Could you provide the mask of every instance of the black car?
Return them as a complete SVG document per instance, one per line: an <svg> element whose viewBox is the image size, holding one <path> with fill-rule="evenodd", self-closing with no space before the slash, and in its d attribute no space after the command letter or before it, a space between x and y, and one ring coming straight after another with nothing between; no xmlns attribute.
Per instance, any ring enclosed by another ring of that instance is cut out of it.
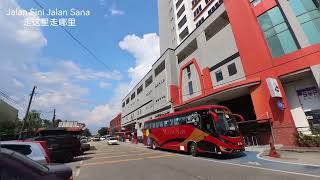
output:
<svg viewBox="0 0 320 180"><path fill-rule="evenodd" d="M63 128L53 128L51 129L47 129L40 131L36 137L30 139L28 140L39 141L46 141L47 143L50 156L53 162L59 162L57 163L66 162L71 162L75 156L78 156L82 154L81 149L81 144L79 139L75 136L68 134L68 132Z"/></svg>
<svg viewBox="0 0 320 180"><path fill-rule="evenodd" d="M0 148L0 180L57 180L73 180L72 173L72 169L64 164L58 165L50 165L46 166L36 162L21 154L17 152L3 148Z"/></svg>

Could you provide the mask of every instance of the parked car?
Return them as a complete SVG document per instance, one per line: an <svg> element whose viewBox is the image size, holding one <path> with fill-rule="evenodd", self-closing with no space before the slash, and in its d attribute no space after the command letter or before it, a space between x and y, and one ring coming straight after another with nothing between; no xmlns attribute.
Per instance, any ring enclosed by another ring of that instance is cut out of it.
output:
<svg viewBox="0 0 320 180"><path fill-rule="evenodd" d="M6 148L17 152L26 156L33 160L42 164L46 164L50 163L50 160L48 152L45 150L39 142L31 142L13 141L4 141L0 142L2 148Z"/></svg>
<svg viewBox="0 0 320 180"><path fill-rule="evenodd" d="M105 138L107 137L103 136L101 138L100 136L100 141L103 141L107 139Z"/></svg>
<svg viewBox="0 0 320 180"><path fill-rule="evenodd" d="M89 142L85 139L81 139L83 140L80 140L81 144L81 151L83 152L91 150L90 149L90 144L87 143Z"/></svg>
<svg viewBox="0 0 320 180"><path fill-rule="evenodd" d="M109 139L107 141L108 145L118 145L119 143L119 141L114 137L109 137Z"/></svg>
<svg viewBox="0 0 320 180"><path fill-rule="evenodd" d="M92 137L91 140L94 141L100 141L100 138L98 137Z"/></svg>
<svg viewBox="0 0 320 180"><path fill-rule="evenodd" d="M74 157L82 154L81 149L81 145L80 141L77 137L70 135L66 132L64 128L55 128L51 129L45 129L38 133L38 136L30 139L28 140L39 141L46 141L48 145L48 148L52 161L60 163L61 162L69 162L73 161Z"/></svg>
<svg viewBox="0 0 320 180"><path fill-rule="evenodd" d="M7 180L44 180L42 179L49 180L73 180L72 173L72 169L64 164L58 165L44 165L37 162L17 152L4 148L0 148L0 157L1 161L0 166L0 179Z"/></svg>

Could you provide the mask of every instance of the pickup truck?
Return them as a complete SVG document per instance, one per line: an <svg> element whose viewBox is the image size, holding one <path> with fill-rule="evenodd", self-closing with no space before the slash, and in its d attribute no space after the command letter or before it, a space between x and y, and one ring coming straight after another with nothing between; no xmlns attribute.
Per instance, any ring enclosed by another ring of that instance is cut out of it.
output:
<svg viewBox="0 0 320 180"><path fill-rule="evenodd" d="M48 148L50 157L53 162L64 163L73 161L74 157L77 156L81 155L81 145L80 141L76 136L70 135L66 129L64 128L49 128L38 131L37 136L29 139L29 140L38 141L46 141L47 143Z"/></svg>

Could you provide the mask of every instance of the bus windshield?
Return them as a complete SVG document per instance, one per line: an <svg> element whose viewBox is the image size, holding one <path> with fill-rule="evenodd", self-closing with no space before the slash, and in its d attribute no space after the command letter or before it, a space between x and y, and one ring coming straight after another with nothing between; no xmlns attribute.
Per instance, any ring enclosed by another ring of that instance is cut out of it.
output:
<svg viewBox="0 0 320 180"><path fill-rule="evenodd" d="M216 122L216 129L218 133L223 135L230 136L237 136L241 133L239 133L239 129L235 119L231 113L225 112L219 112L215 111L218 117L218 122Z"/></svg>

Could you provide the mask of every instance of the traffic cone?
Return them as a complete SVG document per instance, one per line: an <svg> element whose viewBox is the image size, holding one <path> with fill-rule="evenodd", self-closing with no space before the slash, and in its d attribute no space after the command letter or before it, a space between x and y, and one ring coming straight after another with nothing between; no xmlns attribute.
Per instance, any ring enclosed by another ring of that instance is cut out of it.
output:
<svg viewBox="0 0 320 180"><path fill-rule="evenodd" d="M269 156L272 157L276 158L280 158L280 154L277 152L275 147L273 143L271 141L270 143L270 147Z"/></svg>

